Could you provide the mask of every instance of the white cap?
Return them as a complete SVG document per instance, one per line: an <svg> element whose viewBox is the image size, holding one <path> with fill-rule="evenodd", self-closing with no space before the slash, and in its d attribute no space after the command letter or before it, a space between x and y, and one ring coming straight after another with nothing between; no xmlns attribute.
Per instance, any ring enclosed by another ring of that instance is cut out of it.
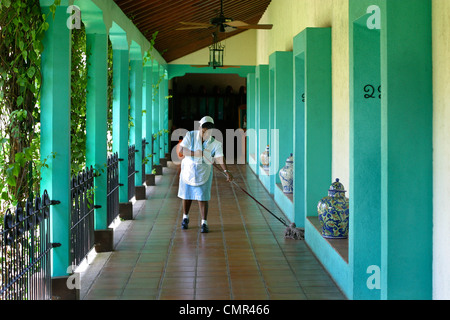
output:
<svg viewBox="0 0 450 320"><path fill-rule="evenodd" d="M207 116L203 117L200 121L200 126L203 126L203 124L207 123L211 123L214 124L214 120L209 116Z"/></svg>

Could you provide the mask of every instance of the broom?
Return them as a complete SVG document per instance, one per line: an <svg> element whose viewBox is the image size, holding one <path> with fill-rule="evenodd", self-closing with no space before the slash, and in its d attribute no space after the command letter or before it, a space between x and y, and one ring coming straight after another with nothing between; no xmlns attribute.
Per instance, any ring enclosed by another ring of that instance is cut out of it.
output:
<svg viewBox="0 0 450 320"><path fill-rule="evenodd" d="M286 226L285 235L284 235L286 239L303 240L304 240L304 229L297 228L295 223L291 223L290 225L287 224L285 220L280 217L278 217L260 202L254 197L246 190L239 185L233 180L232 183L251 198L258 204L285 226ZM207 159L210 163L226 177L227 175L214 163L213 163ZM203 157L204 159L207 157Z"/></svg>

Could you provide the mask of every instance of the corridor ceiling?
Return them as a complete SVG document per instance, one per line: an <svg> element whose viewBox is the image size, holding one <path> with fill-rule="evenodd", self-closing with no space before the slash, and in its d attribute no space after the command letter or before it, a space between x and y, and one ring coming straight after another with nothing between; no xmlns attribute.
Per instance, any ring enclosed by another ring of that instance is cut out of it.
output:
<svg viewBox="0 0 450 320"><path fill-rule="evenodd" d="M169 63L177 59L211 45L213 40L212 35L216 28L187 30L180 31L176 29L184 26L179 22L210 23L211 19L217 17L220 12L220 0L113 0L128 17L147 38L150 41L154 32L159 31L155 43L155 48L162 56ZM257 24L266 10L272 0L224 0L224 12L226 17L245 22L249 24ZM247 30L237 30L232 32L224 33L219 33L219 40L224 40Z"/></svg>

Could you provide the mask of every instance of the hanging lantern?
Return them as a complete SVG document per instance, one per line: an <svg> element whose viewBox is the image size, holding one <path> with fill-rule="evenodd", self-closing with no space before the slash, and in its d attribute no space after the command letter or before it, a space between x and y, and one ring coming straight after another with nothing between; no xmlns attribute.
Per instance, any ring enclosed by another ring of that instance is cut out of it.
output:
<svg viewBox="0 0 450 320"><path fill-rule="evenodd" d="M213 39L213 44L209 47L210 53L210 57L209 66L214 68L215 69L219 67L223 67L223 58L225 46L226 45L222 45L218 40L217 33L213 34L214 41Z"/></svg>

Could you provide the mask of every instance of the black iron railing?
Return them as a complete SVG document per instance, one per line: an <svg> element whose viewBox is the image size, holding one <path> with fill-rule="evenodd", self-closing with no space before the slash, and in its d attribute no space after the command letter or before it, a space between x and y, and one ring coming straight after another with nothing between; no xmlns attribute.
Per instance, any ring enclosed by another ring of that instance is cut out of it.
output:
<svg viewBox="0 0 450 320"><path fill-rule="evenodd" d="M128 199L131 200L135 195L135 176L136 172L135 167L135 158L137 150L136 151L135 145L133 145L129 147L128 152Z"/></svg>
<svg viewBox="0 0 450 320"><path fill-rule="evenodd" d="M95 207L94 202L94 171L92 167L88 171L85 170L72 178L71 185L71 200L72 204L70 234L71 246L70 253L72 266L78 266L94 246L94 211Z"/></svg>
<svg viewBox="0 0 450 320"><path fill-rule="evenodd" d="M47 192L45 190L43 196L27 200L25 209L19 204L16 208L14 214L8 209L4 217L4 225L0 227L0 238L1 280L0 300L51 300L52 296L51 283L51 258L50 253L51 249L60 246L60 244L50 242L50 206L60 203L57 201L51 201Z"/></svg>
<svg viewBox="0 0 450 320"><path fill-rule="evenodd" d="M142 182L143 184L146 180L146 160L145 162L146 156L146 148L148 143L147 142L145 138L144 138L142 142L142 172L141 170L142 176Z"/></svg>
<svg viewBox="0 0 450 320"><path fill-rule="evenodd" d="M107 222L108 226L118 217L119 213L119 158L117 153L116 153L109 156L107 162Z"/></svg>

